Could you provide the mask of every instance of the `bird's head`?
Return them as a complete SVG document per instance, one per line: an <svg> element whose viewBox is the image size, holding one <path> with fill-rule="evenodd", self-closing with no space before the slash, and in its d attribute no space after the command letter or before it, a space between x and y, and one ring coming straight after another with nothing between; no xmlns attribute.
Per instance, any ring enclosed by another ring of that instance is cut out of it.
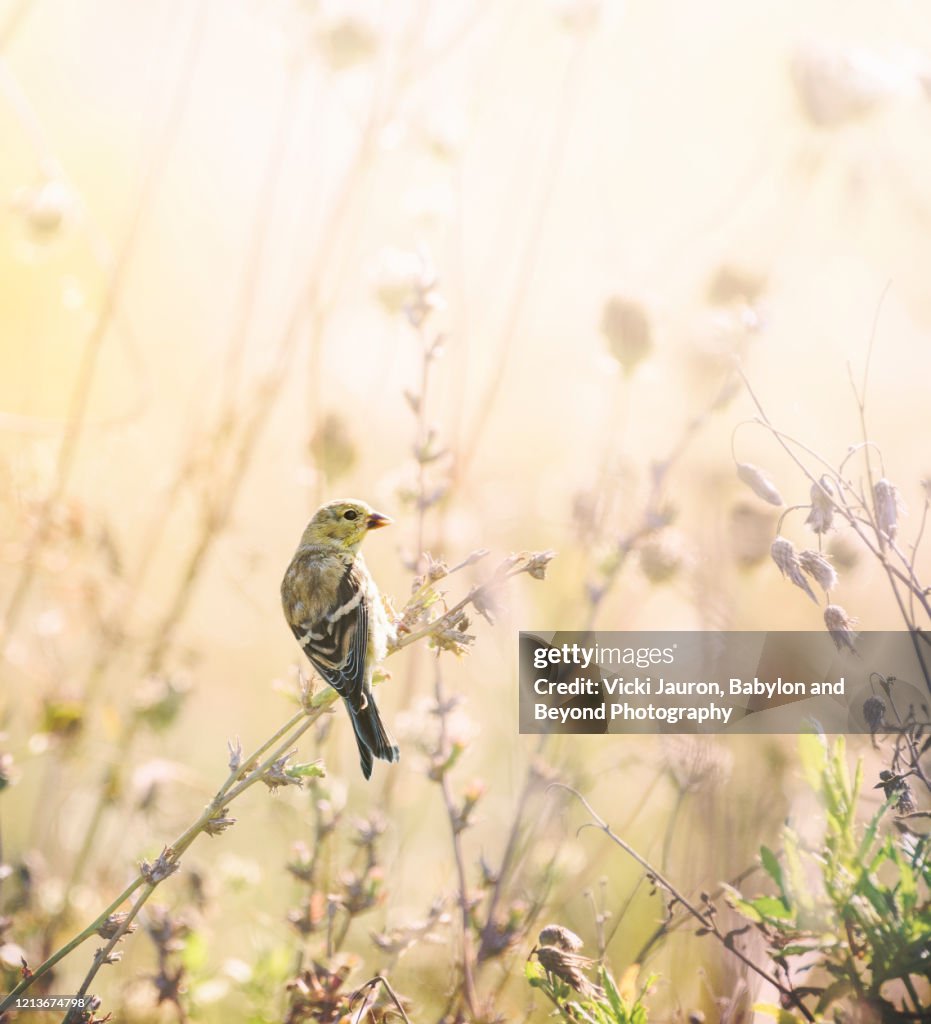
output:
<svg viewBox="0 0 931 1024"><path fill-rule="evenodd" d="M354 552L358 549L368 532L390 524L390 518L374 510L364 501L353 499L340 499L325 504L319 508L304 531L300 546L319 545Z"/></svg>

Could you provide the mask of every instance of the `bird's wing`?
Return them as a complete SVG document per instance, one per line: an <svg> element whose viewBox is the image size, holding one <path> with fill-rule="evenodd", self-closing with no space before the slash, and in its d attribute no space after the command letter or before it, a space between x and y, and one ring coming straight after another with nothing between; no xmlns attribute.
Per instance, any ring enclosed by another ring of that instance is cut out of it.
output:
<svg viewBox="0 0 931 1024"><path fill-rule="evenodd" d="M339 584L334 608L314 622L306 621L290 624L293 632L311 662L324 680L357 710L365 706L366 657L368 634L368 603L364 579L354 565L349 565Z"/></svg>

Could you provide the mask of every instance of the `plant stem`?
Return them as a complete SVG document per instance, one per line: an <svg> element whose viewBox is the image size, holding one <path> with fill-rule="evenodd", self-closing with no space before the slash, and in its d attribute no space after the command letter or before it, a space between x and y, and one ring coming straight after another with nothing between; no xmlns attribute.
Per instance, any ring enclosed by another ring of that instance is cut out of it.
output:
<svg viewBox="0 0 931 1024"><path fill-rule="evenodd" d="M773 986L796 1006L808 1021L814 1022L815 1018L794 992L736 947L732 933L725 934L720 931L711 915L701 910L688 900L682 892L623 839L615 833L576 789L564 783L552 783L550 787L562 789L574 796L585 808L592 820L588 827L597 827L647 871L649 875L696 919L704 929L714 936L747 967Z"/></svg>

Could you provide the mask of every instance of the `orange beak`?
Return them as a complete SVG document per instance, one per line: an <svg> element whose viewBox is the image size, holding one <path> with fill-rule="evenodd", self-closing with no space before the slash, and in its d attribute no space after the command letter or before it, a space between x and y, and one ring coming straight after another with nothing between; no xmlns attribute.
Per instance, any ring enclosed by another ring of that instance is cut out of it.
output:
<svg viewBox="0 0 931 1024"><path fill-rule="evenodd" d="M372 512L366 520L366 525L369 530L379 529L388 525L393 521L388 517L377 512Z"/></svg>

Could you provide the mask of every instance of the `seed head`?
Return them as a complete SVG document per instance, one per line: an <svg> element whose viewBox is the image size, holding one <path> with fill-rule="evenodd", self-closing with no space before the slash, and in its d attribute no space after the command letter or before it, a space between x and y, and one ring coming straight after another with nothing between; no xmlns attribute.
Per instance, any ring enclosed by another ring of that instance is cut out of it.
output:
<svg viewBox="0 0 931 1024"><path fill-rule="evenodd" d="M707 299L711 304L721 306L733 303L751 304L761 298L766 286L765 278L753 270L733 264L724 264L717 268L708 284Z"/></svg>
<svg viewBox="0 0 931 1024"><path fill-rule="evenodd" d="M674 578L688 561L687 551L682 536L673 529L667 529L654 534L644 541L638 552L640 568L645 576L651 583L660 584L667 582Z"/></svg>
<svg viewBox="0 0 931 1024"><path fill-rule="evenodd" d="M778 535L771 545L771 557L784 576L801 589L817 604L817 600L803 573L799 558L793 545L789 540Z"/></svg>
<svg viewBox="0 0 931 1024"><path fill-rule="evenodd" d="M819 552L807 549L799 553L799 563L801 567L827 594L837 585L838 579L836 571L829 561Z"/></svg>
<svg viewBox="0 0 931 1024"><path fill-rule="evenodd" d="M881 788L887 800L896 799L895 809L898 814L905 815L914 813L917 808L911 788L905 777L888 770L882 770L880 774L880 782L873 788Z"/></svg>
<svg viewBox="0 0 931 1024"><path fill-rule="evenodd" d="M549 562L555 557L556 552L551 550L531 553L528 559L524 570L534 579L540 580L544 580Z"/></svg>
<svg viewBox="0 0 931 1024"><path fill-rule="evenodd" d="M604 994L601 987L591 982L582 972L593 965L590 959L573 952L562 949L556 946L541 946L536 949L536 955L540 963L548 973L562 980L586 999L599 998Z"/></svg>
<svg viewBox="0 0 931 1024"><path fill-rule="evenodd" d="M172 847L166 846L155 862L142 861L140 865L140 873L145 881L150 884L157 884L180 869L180 863L175 857L175 852Z"/></svg>
<svg viewBox="0 0 931 1024"><path fill-rule="evenodd" d="M856 653L855 644L856 634L853 630L854 621L849 617L844 609L840 605L831 604L826 607L824 613L824 621L838 651L847 650Z"/></svg>
<svg viewBox="0 0 931 1024"><path fill-rule="evenodd" d="M639 303L621 296L613 296L606 301L602 314L601 329L607 340L611 353L627 374L631 373L635 368L650 352L653 346L652 330L646 309Z"/></svg>
<svg viewBox="0 0 931 1024"><path fill-rule="evenodd" d="M736 560L741 566L748 567L759 564L769 552L770 541L776 517L756 504L742 501L731 510L729 518L729 532L731 546Z"/></svg>
<svg viewBox="0 0 931 1024"><path fill-rule="evenodd" d="M885 703L881 697L873 695L866 699L862 709L864 718L872 734L883 725L886 707Z"/></svg>
<svg viewBox="0 0 931 1024"><path fill-rule="evenodd" d="M358 458L358 448L352 436L348 422L335 412L330 412L322 420L310 441L310 452L315 462L316 466L328 481L332 482L349 473L354 467Z"/></svg>
<svg viewBox="0 0 931 1024"><path fill-rule="evenodd" d="M783 499L775 486L766 474L760 469L752 464L746 463L737 463L737 472L738 478L750 487L756 495L765 501L777 507L783 505Z"/></svg>
<svg viewBox="0 0 931 1024"><path fill-rule="evenodd" d="M818 128L832 128L857 120L889 99L899 89L895 70L872 54L828 44L805 44L793 54L790 67L793 82L804 112Z"/></svg>
<svg viewBox="0 0 931 1024"><path fill-rule="evenodd" d="M538 941L541 946L553 946L568 952L578 953L582 948L584 944L582 939L570 930L558 924L551 924L544 927L539 934Z"/></svg>
<svg viewBox="0 0 931 1024"><path fill-rule="evenodd" d="M874 509L878 530L890 540L894 540L898 529L898 517L902 509L902 504L898 490L892 483L885 478L880 478L873 487Z"/></svg>
<svg viewBox="0 0 931 1024"><path fill-rule="evenodd" d="M822 476L820 481L812 484L810 491L811 506L809 514L805 521L815 534L821 535L826 533L831 529L834 515L834 506L833 501L834 489L827 476Z"/></svg>
<svg viewBox="0 0 931 1024"><path fill-rule="evenodd" d="M726 783L731 774L733 759L730 751L703 738L692 736L663 736L662 749L663 757L677 787L683 794L712 789Z"/></svg>
<svg viewBox="0 0 931 1024"><path fill-rule="evenodd" d="M110 915L96 930L96 934L105 939L112 939L123 926L128 916L127 912L118 912ZM123 934L128 934L134 932L137 927L135 923L131 923L124 929Z"/></svg>

